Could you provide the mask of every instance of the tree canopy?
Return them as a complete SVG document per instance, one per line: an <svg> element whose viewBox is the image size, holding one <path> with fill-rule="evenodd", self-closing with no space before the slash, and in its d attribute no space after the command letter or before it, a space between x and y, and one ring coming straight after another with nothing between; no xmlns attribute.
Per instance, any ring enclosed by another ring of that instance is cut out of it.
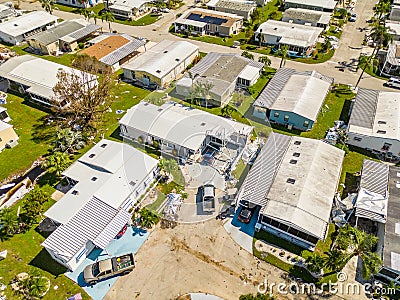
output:
<svg viewBox="0 0 400 300"><path fill-rule="evenodd" d="M80 70L72 73L60 70L57 76L59 81L53 89L58 103L68 104L61 108L56 105L55 113L61 117L57 119L64 125L61 127L69 127L78 128L83 131L89 131L96 134L98 125L106 111L108 111L113 101L113 91L116 84L114 75L111 68L103 65L94 58L86 55L78 55L74 61L74 66ZM93 74L98 75L97 82L93 78Z"/></svg>

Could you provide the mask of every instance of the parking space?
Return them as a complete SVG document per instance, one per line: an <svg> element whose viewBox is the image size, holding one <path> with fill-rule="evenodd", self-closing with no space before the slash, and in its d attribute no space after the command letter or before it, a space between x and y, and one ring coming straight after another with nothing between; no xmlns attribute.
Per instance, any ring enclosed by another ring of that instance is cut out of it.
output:
<svg viewBox="0 0 400 300"><path fill-rule="evenodd" d="M250 253L253 253L253 238L255 230L255 225L257 221L259 213L259 207L257 206L254 211L250 220L249 223L245 223L241 222L238 218L240 213L243 208L240 206L236 211L236 212L232 219L226 219L224 227L227 232L232 238L234 240L244 249Z"/></svg>
<svg viewBox="0 0 400 300"><path fill-rule="evenodd" d="M118 275L107 280L103 280L92 286L85 283L83 277L83 271L85 267L99 260L103 260L115 256L119 256L131 252L136 253L150 234L146 231L133 227L128 227L127 231L120 239L112 241L105 250L97 249L93 250L90 254L74 272L66 272L65 275L72 280L80 285L89 295L94 300L102 300L106 294L118 278Z"/></svg>

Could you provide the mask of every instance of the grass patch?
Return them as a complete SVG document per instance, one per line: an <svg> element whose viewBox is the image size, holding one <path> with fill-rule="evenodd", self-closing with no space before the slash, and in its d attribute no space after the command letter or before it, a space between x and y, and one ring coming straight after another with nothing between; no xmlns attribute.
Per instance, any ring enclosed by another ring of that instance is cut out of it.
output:
<svg viewBox="0 0 400 300"><path fill-rule="evenodd" d="M360 172L362 168L362 166L364 159L376 159L374 156L365 150L356 148L350 146L347 152L343 161L342 167L342 171L340 179L340 184L337 190L342 193L342 197L347 195L349 193L357 191L358 187L359 176L356 176L355 173ZM345 188L341 185L341 184L345 184Z"/></svg>
<svg viewBox="0 0 400 300"><path fill-rule="evenodd" d="M259 240L262 240L266 242L277 246L287 250L293 253L294 254L301 256L303 251L305 251L305 249L295 244L289 242L284 239L280 238L273 234L265 231L263 230L258 231L260 232L255 232L255 233L254 237Z"/></svg>
<svg viewBox="0 0 400 300"><path fill-rule="evenodd" d="M258 79L256 83L248 88L249 92L254 99L256 99L262 91L266 85L276 72L276 70L271 68L266 67L267 70L263 72L265 73Z"/></svg>
<svg viewBox="0 0 400 300"><path fill-rule="evenodd" d="M39 270L42 275L50 279L51 283L50 290L43 299L65 299L77 293L82 293L83 299L90 299L83 289L62 274L66 271L65 267L61 266L53 260L47 252L40 244L44 241L45 237L40 234L35 227L24 233L15 235L9 239L0 242L0 249L4 250L8 250L7 258L0 262L2 279L1 282L8 285L10 282L18 273L25 272L35 269ZM9 285L4 292L8 299L17 299ZM49 200L46 204L45 210L53 204L54 200ZM13 208L16 212L18 205L14 205ZM58 289L54 290L54 285L58 285Z"/></svg>
<svg viewBox="0 0 400 300"><path fill-rule="evenodd" d="M371 76L377 78L384 80L386 80L390 77L384 76L383 76L377 73L378 71L379 73L379 69L375 64L375 68L371 67L373 66L367 66L369 67L365 68L365 73L366 73ZM364 68L365 64L363 61L362 57L366 57L361 55L359 59L359 62L357 67L361 69L361 70Z"/></svg>
<svg viewBox="0 0 400 300"><path fill-rule="evenodd" d="M7 104L3 106L6 107L9 115L12 119L11 124L14 125L14 129L19 137L19 141L17 146L11 149L5 149L0 154L1 163L0 166L0 181L10 176L24 171L29 168L38 157L46 153L52 140L54 133L54 127L48 126L50 127L43 126L43 119L48 114L36 108L34 104L29 102L18 96L8 93Z"/></svg>
<svg viewBox="0 0 400 300"><path fill-rule="evenodd" d="M157 197L155 201L152 203L146 206L146 208L154 212L158 211L157 210L164 201L166 199L166 195L157 189L156 188L157 193Z"/></svg>
<svg viewBox="0 0 400 300"><path fill-rule="evenodd" d="M28 46L24 44L20 46L13 46L9 47L10 49L14 51L19 55L29 55L34 56L50 61L64 65L71 67L73 61L75 57L75 54L72 54L66 53L60 56L44 55L40 55L26 52L25 50Z"/></svg>
<svg viewBox="0 0 400 300"><path fill-rule="evenodd" d="M354 96L354 94L347 85L339 85L329 92L326 98L319 114L317 120L310 131L304 132L300 134L303 137L318 139L324 138L327 130L334 125L334 121L339 120L343 114L342 113L345 102L349 100L349 103Z"/></svg>

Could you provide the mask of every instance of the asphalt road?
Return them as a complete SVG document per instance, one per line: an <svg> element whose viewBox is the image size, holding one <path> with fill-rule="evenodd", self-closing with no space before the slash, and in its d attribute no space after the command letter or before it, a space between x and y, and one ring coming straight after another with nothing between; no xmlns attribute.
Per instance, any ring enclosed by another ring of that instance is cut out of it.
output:
<svg viewBox="0 0 400 300"><path fill-rule="evenodd" d="M356 4L354 10L357 14L357 22L348 22L345 26L339 43L334 55L331 60L324 63L316 64L308 64L287 60L284 67L294 68L298 70L315 70L325 75L333 77L337 83L341 83L355 85L362 70L357 70L356 66L361 52L372 51L372 49L362 49L362 43L365 35L365 31L361 32L359 28L368 28L366 20L370 19L373 13L372 8L378 0L359 0ZM154 42L158 42L165 39L176 40L188 40L172 35L167 31L178 13L185 11L188 7L193 5L193 0L189 0L186 4L179 8L178 10L163 14L163 18L153 24L145 26L131 26L118 23L112 23L111 28L116 31L139 37L143 37ZM189 41L199 46L201 52L218 52L241 53L241 49L212 44L191 40ZM365 73L359 85L361 87L380 90L392 90L383 86L384 81L373 77ZM53 14L65 20L77 18L76 14L55 10ZM22 1L22 9L31 9L42 10L39 2L28 2ZM272 62L271 66L275 68L279 68L280 58L269 56ZM103 26L103 31L108 31L108 23L99 21L98 23ZM339 66L345 66L344 71L339 70ZM254 53L255 60L261 55Z"/></svg>

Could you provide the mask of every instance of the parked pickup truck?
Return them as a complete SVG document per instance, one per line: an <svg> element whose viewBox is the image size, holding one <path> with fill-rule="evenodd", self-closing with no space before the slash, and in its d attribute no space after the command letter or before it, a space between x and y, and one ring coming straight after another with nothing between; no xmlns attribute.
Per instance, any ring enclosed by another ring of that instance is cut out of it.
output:
<svg viewBox="0 0 400 300"><path fill-rule="evenodd" d="M213 184L211 183L209 183L202 186L202 203L203 211L206 212L214 212L215 210L215 188Z"/></svg>
<svg viewBox="0 0 400 300"><path fill-rule="evenodd" d="M92 285L97 283L100 280L106 279L114 276L120 274L124 275L129 273L135 268L134 257L133 253L129 253L118 257L113 257L105 260L99 261L93 264L86 266L84 270L84 281L87 283Z"/></svg>

